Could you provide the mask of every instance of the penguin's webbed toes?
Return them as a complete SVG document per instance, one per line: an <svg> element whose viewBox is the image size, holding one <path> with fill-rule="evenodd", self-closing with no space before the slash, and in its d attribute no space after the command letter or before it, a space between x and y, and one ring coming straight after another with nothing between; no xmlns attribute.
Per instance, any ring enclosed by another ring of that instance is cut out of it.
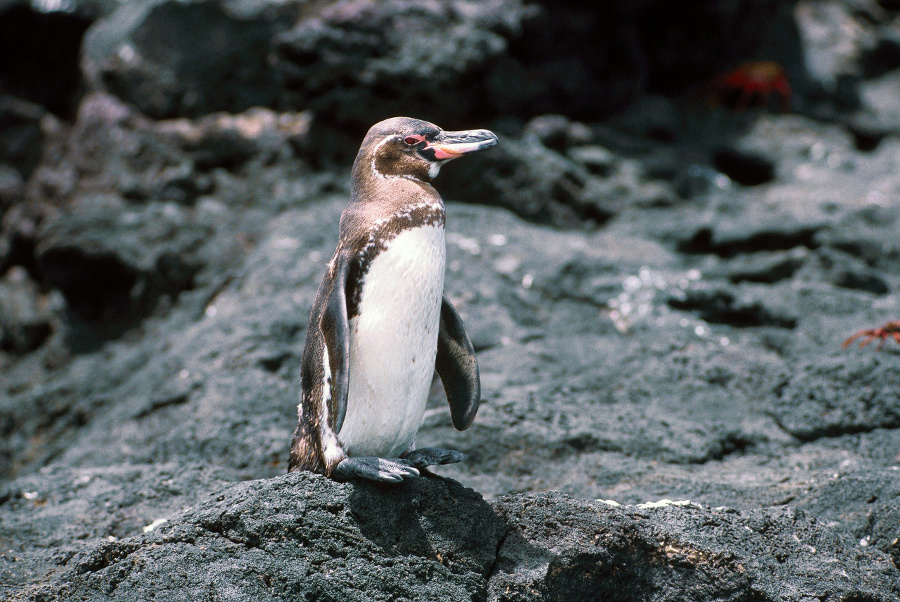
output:
<svg viewBox="0 0 900 602"><path fill-rule="evenodd" d="M376 457L354 457L344 459L336 467L333 475L337 480L344 481L356 478L380 482L397 483L409 478L419 476L419 472L409 461L402 459L392 459Z"/></svg>
<svg viewBox="0 0 900 602"><path fill-rule="evenodd" d="M422 448L409 451L402 457L411 463L415 468L425 468L429 466L457 463L465 459L465 455L460 451L437 448Z"/></svg>

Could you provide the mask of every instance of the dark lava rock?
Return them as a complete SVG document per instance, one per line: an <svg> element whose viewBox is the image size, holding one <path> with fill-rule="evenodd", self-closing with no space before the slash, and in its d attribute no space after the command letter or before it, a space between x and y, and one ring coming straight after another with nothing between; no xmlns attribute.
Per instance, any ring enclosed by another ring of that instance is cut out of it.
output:
<svg viewBox="0 0 900 602"><path fill-rule="evenodd" d="M143 535L100 543L64 561L55 585L26 589L24 596L68 596L109 599L164 597L174 600L206 595L211 589L226 593L228 599L398 600L437 600L486 599L486 580L506 525L480 496L452 481L434 478L414 480L399 488L365 484L341 485L317 475L293 474L267 480L235 485L219 490L216 497L180 514L165 516Z"/></svg>
<svg viewBox="0 0 900 602"><path fill-rule="evenodd" d="M495 0L474 4L465 2L387 1L350 0L330 3L317 14L301 21L295 27L277 37L277 68L287 104L310 109L329 122L353 126L363 131L374 122L395 114L409 114L441 123L457 122L485 112L491 105L491 95L481 82L490 64L507 49L507 37L518 31L523 15L528 13L519 0Z"/></svg>
<svg viewBox="0 0 900 602"><path fill-rule="evenodd" d="M561 114L580 119L594 119L611 114L627 106L647 85L647 68L645 50L641 45L634 21L626 3L614 2L595 5L573 2L537 2L530 5L517 35L512 36L508 53L498 60L491 72L488 91L490 100L501 114L513 114L528 117L546 113Z"/></svg>
<svg viewBox="0 0 900 602"><path fill-rule="evenodd" d="M52 313L48 307L49 302L46 296L40 295L36 285L30 281L24 269L10 269L0 281L0 350L20 354L31 352L39 348L52 332Z"/></svg>
<svg viewBox="0 0 900 602"><path fill-rule="evenodd" d="M583 123L573 122L563 115L542 115L531 120L525 125L524 134L535 134L544 146L564 154L569 147L592 143L593 134L590 128Z"/></svg>
<svg viewBox="0 0 900 602"><path fill-rule="evenodd" d="M601 227L568 229L526 221L504 208L448 202L447 288L479 350L484 400L473 428L456 433L438 385L429 401L419 443L463 450L468 461L439 471L497 501L493 507L453 482L429 478L395 489L335 483L309 475L284 475L288 440L295 419L300 357L310 303L336 239L338 218L346 200L346 174L312 173L297 162L289 130L243 139L244 125L271 122L255 113L159 123L132 116L96 130L121 132L122 152L102 151L78 169L65 143L53 147L28 188L47 170L73 174L65 196L45 192L43 220L34 223L34 266L57 241L75 241L80 252L113 255L152 287L168 273L155 261L167 248L199 263L190 287L168 296L171 305L136 317L133 331L49 367L43 359L57 332L35 352L5 359L0 389L1 573L16 598L146 597L150 589L239 597L425 598L526 599L589 599L616 578L625 599L699 599L898 599L892 500L898 477L897 351L839 347L853 331L882 324L899 309L895 210L885 204L859 205L874 182L887 191L897 182L895 140L887 138L876 152L860 153L843 130L790 116L761 117L745 135L781 167L766 187L717 186L687 202L658 206L624 203ZM526 174L546 191L570 169L593 191L601 181L646 182L644 157L617 150L606 180L528 136L501 145L559 168ZM191 201L159 200L155 189L129 200L118 190L121 174L153 173L163 156L191 166L190 174L211 176L215 185ZM631 504L667 498L703 504L699 507L621 507L524 492L552 491ZM832 275L866 269L887 283L886 295L837 285ZM58 134L66 141L93 140L83 122ZM452 200L452 172L462 161L447 168L435 184ZM869 483L884 505L855 494L853 483ZM494 181L518 182L520 166ZM204 156L214 165L206 173L195 165ZM64 269L53 283L84 272ZM37 200L10 209L14 218ZM137 286L127 299L146 299Z"/></svg>
<svg viewBox="0 0 900 602"><path fill-rule="evenodd" d="M6 483L0 488L0 507L4 512L4 519L0 526L0 541L18 543L0 552L0 588L8 598L10 588L46 583L48 576L60 572L81 549L82 542L91 541L93 546L104 545L139 534L147 526L197 504L205 495L198 497L197 492L220 488L230 481L229 475L208 466L156 463L152 465L120 465L115 467L80 469L53 468ZM88 520L74 519L84 511L91 515ZM27 597L40 599L40 593Z"/></svg>
<svg viewBox="0 0 900 602"><path fill-rule="evenodd" d="M888 293L890 289L886 282L877 274L868 270L858 271L850 271L847 270L837 273L834 282L838 286L853 289L871 292L880 295Z"/></svg>
<svg viewBox="0 0 900 602"><path fill-rule="evenodd" d="M77 497L105 502L119 512L124 522L71 528L87 529L88 544L79 550L62 548L43 560L50 577L45 583L28 583L39 575L17 576L21 599L52 599L59 596L92 599L194 598L214 591L229 599L271 600L302 597L320 600L584 600L606 598L621 600L770 600L843 599L894 600L900 581L888 555L871 548L849 544L801 511L787 508L744 512L727 508L708 509L685 501L622 507L613 502L581 502L556 494L506 497L491 506L474 492L444 478L418 478L396 487L370 484L339 484L317 475L295 474L219 488L212 497L182 512L171 512L171 507L150 509L150 500L160 488L149 467L136 466L127 471L62 473L15 481L2 502L13 521L0 528L4 536L30 513L32 538L41 527L63 532ZM159 475L165 488L182 494L195 468L180 474L162 466ZM122 498L112 486L131 481L148 488L136 499ZM14 551L0 557L5 575L20 560ZM136 534L135 519L140 515L157 517ZM823 563L834 570L822 574ZM112 526L119 535L106 535Z"/></svg>
<svg viewBox="0 0 900 602"><path fill-rule="evenodd" d="M894 100L900 92L900 70L895 69L875 79L864 82L860 86L860 111L853 117L853 123L857 129L866 132L876 132L882 135L888 134L897 135L900 130L900 110Z"/></svg>
<svg viewBox="0 0 900 602"><path fill-rule="evenodd" d="M775 179L775 166L765 158L757 155L742 152L732 149L720 149L714 153L713 160L715 167L734 181L745 186L753 186L767 183Z"/></svg>
<svg viewBox="0 0 900 602"><path fill-rule="evenodd" d="M29 183L27 202L5 216L1 237L8 250L0 265L24 265L43 286L61 291L72 315L92 325L99 340L114 338L163 305L171 306L182 292L194 288L196 275L208 264L224 261L240 248L241 241L233 240L224 248L208 237L222 225L222 219L199 200L227 182L227 173L294 156L293 146L303 146L309 127L308 114L282 113L257 108L238 115L214 114L194 122L184 119L154 123L109 95L93 94L84 99L72 128L60 127L48 144L47 159Z"/></svg>
<svg viewBox="0 0 900 602"><path fill-rule="evenodd" d="M794 328L797 321L795 317L775 314L766 308L760 300L738 300L730 291L708 287L692 287L668 299L668 305L675 309L692 311L696 311L703 320L711 323L728 324L737 327L766 326L776 326L786 328Z"/></svg>
<svg viewBox="0 0 900 602"><path fill-rule="evenodd" d="M330 122L361 128L392 114L409 114L437 120L471 115L486 97L470 87L507 45L499 30L507 34L516 29L524 11L519 0L494 0L491 4L345 1L306 7L276 3L220 2L213 0L183 3L163 1L127 4L91 29L85 41L83 68L92 87L113 92L151 117L196 116L218 110L239 112L255 105L270 106L278 104L312 110Z"/></svg>
<svg viewBox="0 0 900 602"><path fill-rule="evenodd" d="M861 60L864 76L868 78L877 77L900 67L900 29L889 23L880 27L874 45L868 49L865 55Z"/></svg>
<svg viewBox="0 0 900 602"><path fill-rule="evenodd" d="M278 113L257 107L240 114L216 113L194 121L183 119L160 122L154 127L160 138L173 143L192 159L197 171L206 172L219 168L235 172L252 161L267 163L283 158L293 150L301 150L306 145L311 126L311 115L307 113Z"/></svg>
<svg viewBox="0 0 900 602"><path fill-rule="evenodd" d="M639 2L616 1L595 4L572 1L534 3L522 22L520 35L511 36L507 55L501 58L491 73L491 101L496 103L502 114L535 115L554 112L584 120L605 118L626 107L648 91L672 93L712 79L717 73L765 49L764 41L775 36L769 31L778 27L789 31L777 38L779 46L791 48L797 45L796 33L783 25L790 17L773 2L728 2L706 1L695 3L690 11L681 10L668 2L650 0Z"/></svg>
<svg viewBox="0 0 900 602"><path fill-rule="evenodd" d="M40 160L44 138L40 123L45 111L39 106L29 102L9 96L0 95L0 163L4 163L18 170L23 177L28 177L34 169Z"/></svg>
<svg viewBox="0 0 900 602"><path fill-rule="evenodd" d="M82 89L78 60L83 36L97 14L90 1L38 5L22 0L6 0L0 4L0 96L11 95L33 102L58 115L68 118L72 116Z"/></svg>
<svg viewBox="0 0 900 602"><path fill-rule="evenodd" d="M772 284L792 277L809 259L809 253L805 247L796 247L787 251L766 252L762 251L750 254L737 255L732 260L725 262L718 269L710 270L709 275L720 273L735 285L742 282L756 282Z"/></svg>
<svg viewBox="0 0 900 602"><path fill-rule="evenodd" d="M483 161L451 165L445 171L442 187L449 198L475 203L494 205L508 209L531 221L569 227L583 223L588 218L601 224L613 215L612 209L603 206L605 199L588 197L585 190L589 176L586 170L566 157L545 147L534 134L526 134L521 140L505 139L496 152L485 156Z"/></svg>
<svg viewBox="0 0 900 602"><path fill-rule="evenodd" d="M810 77L842 72L832 92L798 91L805 115L709 109L692 98L647 97L619 118L596 124L574 109L597 115L651 87L677 89L763 40L756 29L773 3L708 2L694 12L653 1L599 6L513 2L381 3L353 1L293 4L192 2L123 5L90 32L91 81L157 111L150 116L109 93L88 93L70 124L32 103L13 112L29 152L4 155L11 192L0 225L0 320L7 343L0 353L0 597L16 599L403 599L899 600L897 493L900 489L899 346L840 347L847 336L900 317L899 139L889 123L893 70L867 75L858 62L889 20L878 3L803 2L775 7L778 20L797 9L803 34L827 33L806 45L835 59ZM471 429L454 430L441 388L436 382L416 444L460 449L468 459L395 488L284 474L296 406L307 318L349 193L347 173L322 156L360 141L353 128L367 126L400 100L461 116L441 126L498 128L503 139L497 149L448 165L435 184L448 201L446 288L478 350L484 400ZM322 80L295 81L297 98L365 102L339 135L324 103L319 114L236 108L243 103L286 103L289 68ZM768 164L765 184L745 186L715 169L715 150L725 148ZM840 81L875 119L866 149L847 124L860 114L841 107ZM374 81L335 79L314 70L320 60L352 77L354 65ZM441 31L464 62L435 52ZM50 325L45 339L16 328L24 323ZM158 122L158 115L194 115Z"/></svg>
<svg viewBox="0 0 900 602"><path fill-rule="evenodd" d="M48 158L32 183L31 197L35 200L51 200L55 204L94 192L118 194L133 202L161 200L192 206L202 195L213 192L216 184L213 170L239 171L250 163L264 164L293 157L293 147L302 147L310 126L310 115L301 113L277 113L256 107L240 114L215 113L194 121L181 119L154 122L109 94L95 93L87 96L79 108L77 120L70 131L62 130L49 142Z"/></svg>
<svg viewBox="0 0 900 602"><path fill-rule="evenodd" d="M860 147L877 146L877 140L888 132L896 134L899 123L896 107L892 99L898 92L896 69L898 62L898 29L895 15L890 9L886 10L876 2L800 2L794 14L804 46L808 85L806 109L820 117L848 124L852 130L863 134ZM848 119L848 112L855 113Z"/></svg>
<svg viewBox="0 0 900 602"><path fill-rule="evenodd" d="M116 12L94 25L85 37L81 68L92 89L108 90L152 117L198 116L210 112L224 110L239 112L256 105L272 105L277 98L277 87L269 63L273 35L288 28L294 12L290 6L275 3L223 2L216 0L186 2L152 1L123 3Z"/></svg>
<svg viewBox="0 0 900 602"><path fill-rule="evenodd" d="M16 169L6 164L0 163L0 216L4 213L7 208L15 204L21 200L24 194L25 185L21 173Z"/></svg>
<svg viewBox="0 0 900 602"><path fill-rule="evenodd" d="M742 512L727 508L703 508L687 502L670 502L624 507L614 503L573 501L557 494L544 494L500 499L496 507L510 527L498 552L488 600L508 601L541 600L726 600L895 599L899 582L885 554L872 554L828 533L821 523L802 512L787 508ZM835 569L824 573L819 569L823 561Z"/></svg>
<svg viewBox="0 0 900 602"><path fill-rule="evenodd" d="M862 547L873 546L889 555L894 565L900 568L900 487L900 481L896 478L897 466L879 471L842 478L831 479L819 490L798 501L798 506L806 512L814 514L829 524L836 524Z"/></svg>
<svg viewBox="0 0 900 602"><path fill-rule="evenodd" d="M819 223L807 223L785 217L771 216L764 220L749 218L736 221L722 220L712 229L704 225L695 230L689 237L679 243L679 249L685 253L714 254L726 258L745 253L785 250L805 247L810 248L817 246L815 235L824 227Z"/></svg>
<svg viewBox="0 0 900 602"><path fill-rule="evenodd" d="M647 89L680 90L705 79L755 50L762 32L782 19L773 2L704 2L693 11L674 11L667 2L609 3L594 8L573 3L525 3L520 0L494 0L478 3L462 2L340 0L301 6L271 2L238 2L203 0L186 3L158 0L148 3L128 3L92 27L85 40L82 66L91 88L111 91L153 117L195 116L218 110L240 112L253 105L292 107L312 111L324 122L361 133L373 123L391 115L409 114L445 124L514 115L525 119L549 112L596 120L625 108Z"/></svg>
<svg viewBox="0 0 900 602"><path fill-rule="evenodd" d="M569 149L567 154L569 158L578 163L584 165L587 170L591 173L602 177L610 175L615 165L616 161L615 155L605 148L598 145L590 145L586 146L577 146Z"/></svg>
<svg viewBox="0 0 900 602"><path fill-rule="evenodd" d="M172 303L182 291L192 288L194 276L203 265L195 253L211 230L203 225L191 222L190 216L174 205L161 203L130 211L119 201L98 195L92 198L85 198L69 207L69 212L46 221L40 233L35 257L37 270L45 284L62 292L71 310L84 320L109 326L132 323L136 316L144 316L153 309L161 296L167 296Z"/></svg>
<svg viewBox="0 0 900 602"><path fill-rule="evenodd" d="M893 429L900 427L900 409L897 404L897 388L900 384L900 366L890 359L884 360L875 356L866 358L849 366L839 359L823 360L810 364L796 366L796 372L786 377L777 387L778 397L772 407L772 414L783 429L801 440L813 440L825 437L837 437L842 434L871 431L882 428Z"/></svg>

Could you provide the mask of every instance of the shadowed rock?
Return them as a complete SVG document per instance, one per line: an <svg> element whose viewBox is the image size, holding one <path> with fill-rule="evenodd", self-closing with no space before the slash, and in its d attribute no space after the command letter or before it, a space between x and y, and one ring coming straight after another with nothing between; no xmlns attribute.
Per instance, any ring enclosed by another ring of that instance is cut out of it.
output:
<svg viewBox="0 0 900 602"><path fill-rule="evenodd" d="M624 507L614 503L577 501L558 494L508 496L489 506L479 495L449 480L431 477L414 479L396 487L365 483L339 484L317 475L295 473L271 479L228 486L186 511L157 517L138 534L95 541L45 563L49 582L27 586L21 593L25 599L63 595L89 600L118 600L164 596L184 600L217 590L230 599L393 600L397 599L548 600L585 600L603 598L622 600L798 600L835 595L843 599L892 600L900 581L888 555L871 548L856 548L799 510L775 509L744 512L726 508L707 509L684 501ZM8 491L5 503L17 514L30 511L37 527L50 523L75 502L59 497L60 487L46 480L29 480L36 492ZM74 479L84 488L105 475L87 473ZM89 495L104 491L95 487L82 490ZM823 563L835 570L822 575Z"/></svg>

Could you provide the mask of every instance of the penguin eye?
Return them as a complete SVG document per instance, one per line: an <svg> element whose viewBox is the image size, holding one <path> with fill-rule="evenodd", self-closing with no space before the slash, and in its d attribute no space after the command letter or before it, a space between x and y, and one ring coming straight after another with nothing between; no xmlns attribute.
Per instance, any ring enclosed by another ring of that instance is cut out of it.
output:
<svg viewBox="0 0 900 602"><path fill-rule="evenodd" d="M415 136L406 136L408 137L404 138L404 143L411 146L417 144L422 141L422 138Z"/></svg>

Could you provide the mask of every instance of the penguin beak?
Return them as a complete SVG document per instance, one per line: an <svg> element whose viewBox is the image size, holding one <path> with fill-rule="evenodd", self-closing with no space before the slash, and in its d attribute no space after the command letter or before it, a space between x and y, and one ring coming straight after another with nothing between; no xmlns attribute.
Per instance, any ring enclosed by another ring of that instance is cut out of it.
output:
<svg viewBox="0 0 900 602"><path fill-rule="evenodd" d="M498 144L498 137L490 131L481 129L451 132L441 132L437 137L434 142L429 144L424 150L433 150L435 160L451 160L466 154L490 148Z"/></svg>

